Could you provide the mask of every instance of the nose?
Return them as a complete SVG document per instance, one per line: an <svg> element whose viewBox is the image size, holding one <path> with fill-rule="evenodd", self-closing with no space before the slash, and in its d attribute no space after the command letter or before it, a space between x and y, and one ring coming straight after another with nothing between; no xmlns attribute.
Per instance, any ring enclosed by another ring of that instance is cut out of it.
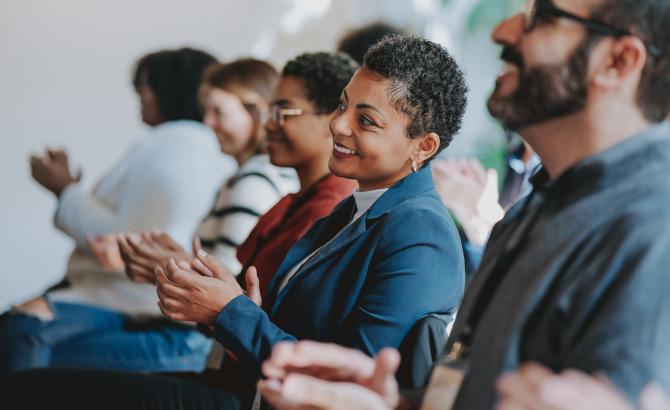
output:
<svg viewBox="0 0 670 410"><path fill-rule="evenodd" d="M332 136L348 136L352 135L352 128L349 123L348 115L346 115L346 112L341 112L337 109L331 116L329 126Z"/></svg>
<svg viewBox="0 0 670 410"><path fill-rule="evenodd" d="M267 132L273 132L278 130L279 126L273 115L269 115L266 121L265 122L264 126Z"/></svg>
<svg viewBox="0 0 670 410"><path fill-rule="evenodd" d="M209 112L205 112L203 120L203 123L209 127L213 129L215 129L217 124L216 120L216 116L211 112L207 111Z"/></svg>
<svg viewBox="0 0 670 410"><path fill-rule="evenodd" d="M495 43L507 46L513 46L519 43L523 35L524 17L522 13L515 14L517 15L509 17L504 20L493 30L492 39Z"/></svg>

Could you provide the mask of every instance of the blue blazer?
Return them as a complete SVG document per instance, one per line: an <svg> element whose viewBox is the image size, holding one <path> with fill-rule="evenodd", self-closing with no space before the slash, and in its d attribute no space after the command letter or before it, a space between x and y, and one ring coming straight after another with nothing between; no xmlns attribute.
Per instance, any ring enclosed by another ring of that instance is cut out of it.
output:
<svg viewBox="0 0 670 410"><path fill-rule="evenodd" d="M306 339L340 344L358 349L371 356L384 347L398 347L415 322L429 313L454 313L461 299L464 286L464 262L459 236L434 187L430 167L425 167L395 184L382 195L365 214L348 226L301 268L282 290L278 290L283 278L294 266L331 239L349 222L354 204L353 195L340 203L330 215L320 220L290 249L270 285L263 302L268 314L245 296L236 297L217 317L214 332L215 338L236 355L242 368L260 377L260 364L269 356L276 342Z"/></svg>

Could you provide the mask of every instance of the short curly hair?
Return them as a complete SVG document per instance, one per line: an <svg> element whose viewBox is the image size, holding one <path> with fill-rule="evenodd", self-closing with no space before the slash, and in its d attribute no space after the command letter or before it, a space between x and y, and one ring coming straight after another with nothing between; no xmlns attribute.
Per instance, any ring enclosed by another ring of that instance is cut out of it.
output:
<svg viewBox="0 0 670 410"><path fill-rule="evenodd" d="M449 145L460 128L467 103L466 94L468 90L463 73L456 62L444 47L420 37L409 35L389 35L372 46L364 57L363 68L371 71L390 81L389 95L399 111L405 113L410 119L407 131L408 137L415 138L433 132L439 136L440 142L438 153Z"/></svg>
<svg viewBox="0 0 670 410"><path fill-rule="evenodd" d="M133 73L133 84L136 90L143 85L147 85L157 97L160 114L168 121L181 120L189 120L202 121L202 115L197 98L197 93L206 67L216 62L216 58L203 51L186 47L175 50L161 50L144 56L136 63Z"/></svg>
<svg viewBox="0 0 670 410"><path fill-rule="evenodd" d="M304 53L289 61L282 70L282 76L294 76L304 81L306 86L306 98L312 102L319 113L332 113L337 107L339 99L343 90L359 67L358 63L345 53L337 53L318 52L314 53Z"/></svg>

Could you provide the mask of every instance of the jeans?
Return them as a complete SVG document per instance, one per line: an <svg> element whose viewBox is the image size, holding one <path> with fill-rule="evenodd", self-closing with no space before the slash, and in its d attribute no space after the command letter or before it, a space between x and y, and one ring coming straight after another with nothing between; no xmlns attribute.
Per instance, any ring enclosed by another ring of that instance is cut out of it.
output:
<svg viewBox="0 0 670 410"><path fill-rule="evenodd" d="M130 371L175 372L199 371L203 369L211 346L211 340L192 327L164 321L154 322L154 326L131 326L127 316L117 312L91 306L57 302L51 304L55 319L44 321L34 316L21 313L9 312L0 316L0 392L7 377L20 370L39 367L93 368Z"/></svg>

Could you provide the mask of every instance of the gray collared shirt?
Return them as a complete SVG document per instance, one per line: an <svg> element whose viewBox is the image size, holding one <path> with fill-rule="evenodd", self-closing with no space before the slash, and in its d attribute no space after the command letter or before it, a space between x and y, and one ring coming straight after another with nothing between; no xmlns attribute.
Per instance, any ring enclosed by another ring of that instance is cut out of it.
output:
<svg viewBox="0 0 670 410"><path fill-rule="evenodd" d="M466 294L447 346L461 339L467 328L475 306L483 306L481 319L473 326L469 367L454 408L473 410L492 408L497 399L494 383L500 375L527 361L539 362L556 371L575 367L589 373L602 372L633 400L643 386L653 379L670 388L670 126L662 123L576 165L555 180L547 181L542 172L535 177L533 194L515 206L495 228L487 245L480 268ZM499 280L490 293L485 291L487 282Z"/></svg>

